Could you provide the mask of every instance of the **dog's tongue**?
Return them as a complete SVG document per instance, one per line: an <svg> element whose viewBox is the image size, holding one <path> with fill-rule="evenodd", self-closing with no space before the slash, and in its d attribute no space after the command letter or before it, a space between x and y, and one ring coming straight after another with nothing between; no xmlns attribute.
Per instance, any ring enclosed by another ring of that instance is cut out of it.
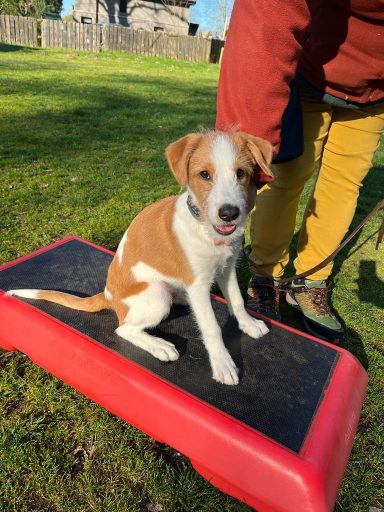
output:
<svg viewBox="0 0 384 512"><path fill-rule="evenodd" d="M234 231L235 225L228 224L230 225L215 226L216 230L221 234L226 235L231 233Z"/></svg>

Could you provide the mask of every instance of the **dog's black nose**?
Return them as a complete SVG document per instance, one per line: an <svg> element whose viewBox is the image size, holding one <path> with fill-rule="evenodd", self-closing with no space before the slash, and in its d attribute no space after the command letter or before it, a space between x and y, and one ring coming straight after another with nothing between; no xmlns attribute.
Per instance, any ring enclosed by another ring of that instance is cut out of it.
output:
<svg viewBox="0 0 384 512"><path fill-rule="evenodd" d="M240 212L240 211L238 207L229 204L225 204L219 208L219 210L218 214L221 220L228 222L234 220L239 216Z"/></svg>

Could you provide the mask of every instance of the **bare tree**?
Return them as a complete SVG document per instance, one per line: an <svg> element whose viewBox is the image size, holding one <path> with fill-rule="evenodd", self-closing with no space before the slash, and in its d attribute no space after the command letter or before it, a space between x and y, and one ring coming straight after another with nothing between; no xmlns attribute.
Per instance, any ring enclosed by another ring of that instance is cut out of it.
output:
<svg viewBox="0 0 384 512"><path fill-rule="evenodd" d="M233 5L233 0L204 0L197 0L195 15L199 18L200 28L203 32L207 33L221 39L225 39L231 14Z"/></svg>
<svg viewBox="0 0 384 512"><path fill-rule="evenodd" d="M214 14L214 19L216 27L216 32L219 37L224 40L226 37L228 26L233 4L233 0L215 0L216 14Z"/></svg>

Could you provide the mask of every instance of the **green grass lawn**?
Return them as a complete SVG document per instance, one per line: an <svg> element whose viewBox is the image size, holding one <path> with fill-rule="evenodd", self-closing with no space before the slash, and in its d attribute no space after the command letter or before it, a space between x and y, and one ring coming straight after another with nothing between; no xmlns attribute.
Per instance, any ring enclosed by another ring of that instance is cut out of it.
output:
<svg viewBox="0 0 384 512"><path fill-rule="evenodd" d="M143 207L157 199L180 191L166 166L164 151L166 145L188 132L214 126L216 89L219 69L216 65L182 63L164 59L118 54L95 54L21 49L0 45L0 264L71 234L77 235L114 250L128 224ZM212 487L193 470L189 460L126 424L39 368L20 354L0 351L0 510L23 512L128 512L154 511L161 512L244 512L251 509ZM383 421L384 399L384 263L384 247L376 252L374 235L381 221L377 215L336 261L332 304L345 323L347 335L343 346L356 355L368 371L370 383L354 447L336 506L336 512L367 512L369 506L384 507L384 434ZM364 182L354 224L360 221L384 194L384 152L376 154L375 167ZM300 327L299 318L285 305L282 318L289 324ZM240 281L244 288L248 277L245 262L240 261ZM312 182L305 189L300 215L311 188Z"/></svg>

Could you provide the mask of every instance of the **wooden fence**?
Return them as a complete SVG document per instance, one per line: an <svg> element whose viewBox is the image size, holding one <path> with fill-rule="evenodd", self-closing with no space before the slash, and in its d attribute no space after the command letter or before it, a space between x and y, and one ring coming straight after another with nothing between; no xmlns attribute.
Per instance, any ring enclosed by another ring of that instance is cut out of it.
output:
<svg viewBox="0 0 384 512"><path fill-rule="evenodd" d="M4 15L0 15L0 42L10 44L34 47L38 46L37 27L37 21L35 18L16 16Z"/></svg>
<svg viewBox="0 0 384 512"><path fill-rule="evenodd" d="M94 25L52 20L46 20L38 21L32 18L26 18L15 16L0 15L0 42L19 45L36 46L40 43L42 48L48 48L53 47L74 50L86 50L96 52L105 50L126 52L198 62L219 62L221 49L224 45L223 41L199 37L175 35L162 32L152 32L111 25ZM38 40L38 27L41 34L41 40Z"/></svg>
<svg viewBox="0 0 384 512"><path fill-rule="evenodd" d="M41 24L41 48L47 48L52 47L76 50L101 51L103 38L102 33L104 27L100 25L83 24L72 22L67 22L52 20L43 20Z"/></svg>

